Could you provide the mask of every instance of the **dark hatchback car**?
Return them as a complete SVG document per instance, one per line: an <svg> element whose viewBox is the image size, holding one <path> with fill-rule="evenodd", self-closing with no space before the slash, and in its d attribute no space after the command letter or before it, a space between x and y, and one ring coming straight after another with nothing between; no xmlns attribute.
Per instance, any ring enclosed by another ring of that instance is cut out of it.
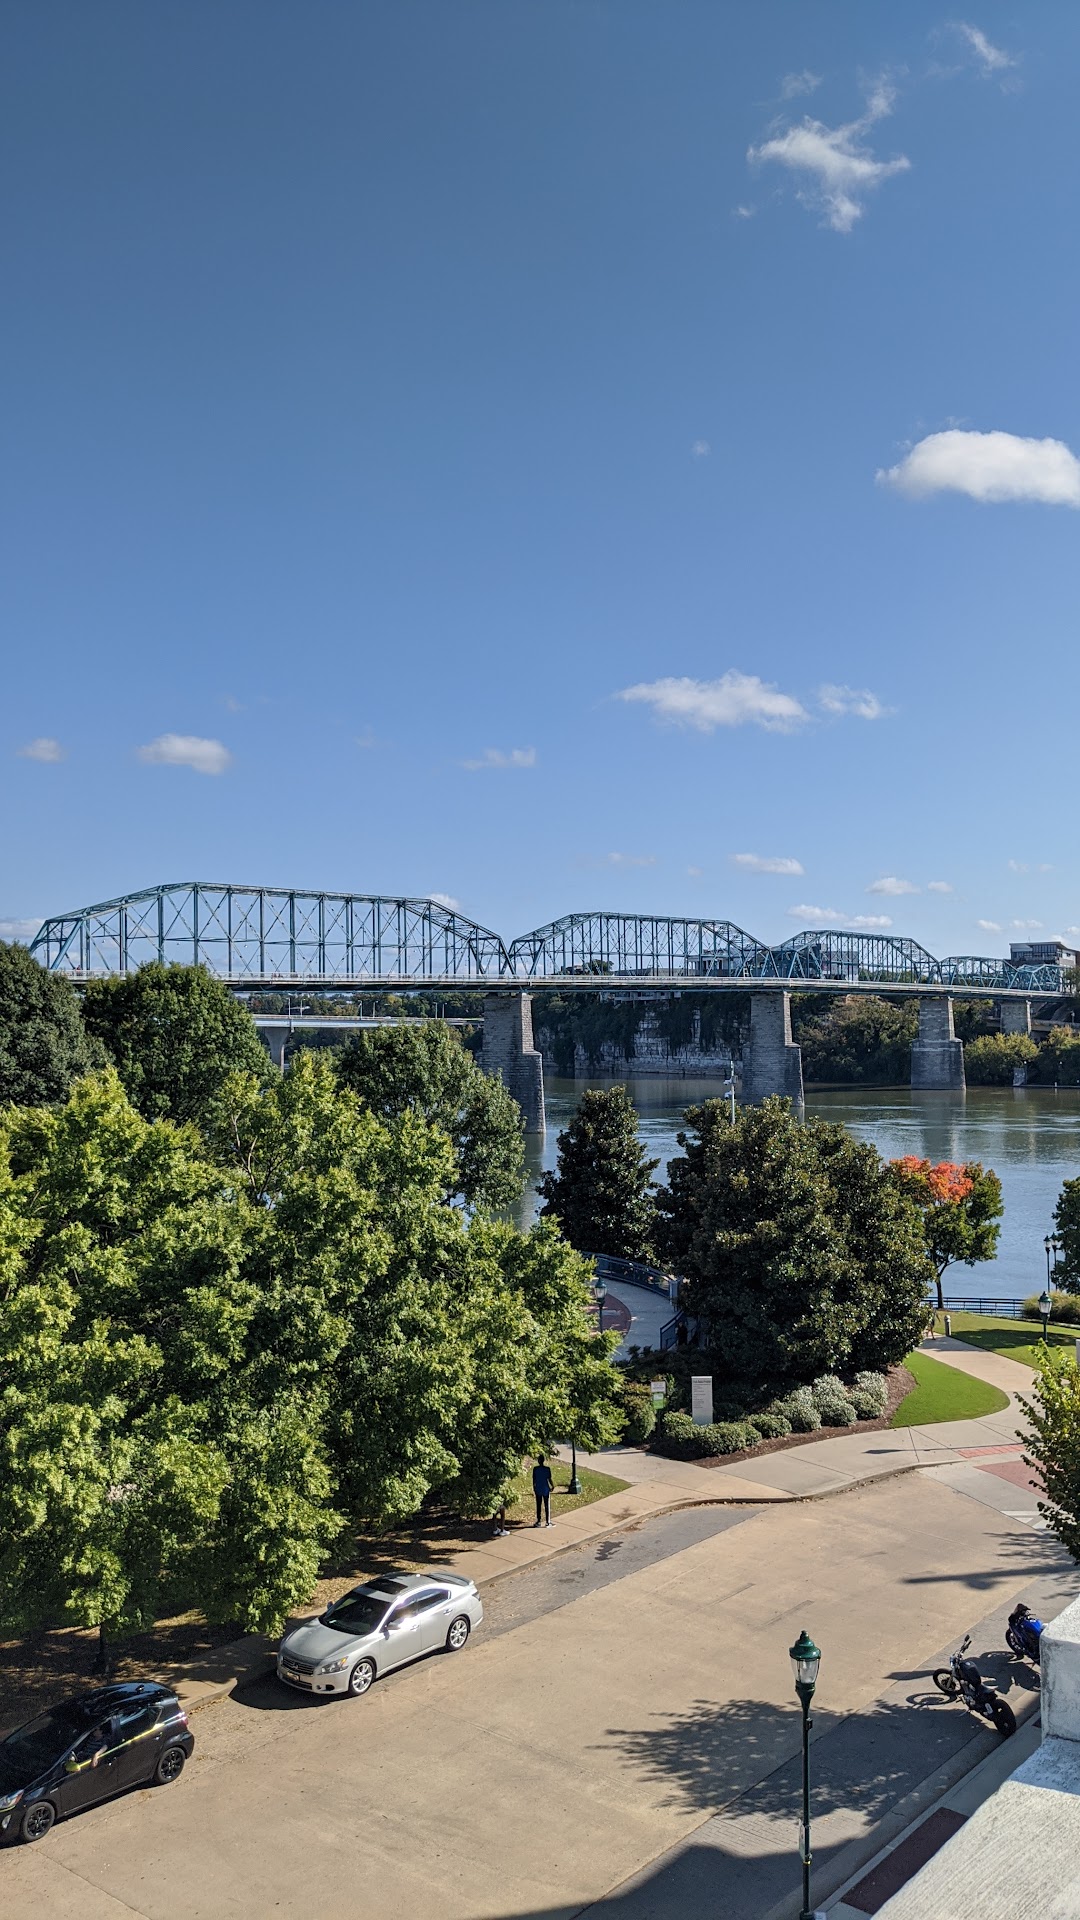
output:
<svg viewBox="0 0 1080 1920"><path fill-rule="evenodd" d="M138 1785L170 1783L178 1778L195 1742L175 1693L156 1683L125 1683L85 1693L45 1711L0 1741L0 1837L33 1842L47 1835L55 1820Z"/></svg>

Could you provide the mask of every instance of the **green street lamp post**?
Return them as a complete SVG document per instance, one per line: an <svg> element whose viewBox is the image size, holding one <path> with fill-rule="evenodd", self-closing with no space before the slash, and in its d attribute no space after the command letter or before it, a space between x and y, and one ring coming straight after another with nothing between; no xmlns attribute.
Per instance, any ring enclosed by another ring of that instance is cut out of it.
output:
<svg viewBox="0 0 1080 1920"><path fill-rule="evenodd" d="M1052 1299L1049 1291L1044 1289L1038 1299L1038 1308L1042 1321L1042 1337L1044 1344L1046 1343L1049 1322L1052 1310Z"/></svg>
<svg viewBox="0 0 1080 1920"><path fill-rule="evenodd" d="M598 1318L598 1331L603 1331L603 1313L607 1297L607 1287L602 1281L598 1281L595 1288L595 1296Z"/></svg>
<svg viewBox="0 0 1080 1920"><path fill-rule="evenodd" d="M568 1495L580 1495L582 1489L577 1470L576 1449L576 1434L572 1439L572 1468L570 1481L567 1489Z"/></svg>
<svg viewBox="0 0 1080 1920"><path fill-rule="evenodd" d="M804 1629L790 1652L795 1679L795 1686L802 1710L802 1767L803 1801L801 1843L802 1877L802 1910L798 1920L816 1920L810 1902L811 1837L809 1781L809 1734L812 1723L810 1707L816 1685L821 1652Z"/></svg>

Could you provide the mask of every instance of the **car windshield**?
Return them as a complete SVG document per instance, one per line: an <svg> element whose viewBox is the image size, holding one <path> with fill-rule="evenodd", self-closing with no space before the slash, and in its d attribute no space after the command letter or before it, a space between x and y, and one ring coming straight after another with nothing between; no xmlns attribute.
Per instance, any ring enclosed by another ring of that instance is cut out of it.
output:
<svg viewBox="0 0 1080 1920"><path fill-rule="evenodd" d="M353 1634L366 1634L376 1630L387 1613L389 1602L370 1594L362 1592L347 1594L331 1605L321 1617L323 1624L333 1629Z"/></svg>
<svg viewBox="0 0 1080 1920"><path fill-rule="evenodd" d="M32 1781L65 1754L86 1724L85 1717L72 1712L53 1711L42 1714L10 1734L0 1744L0 1785L9 1791Z"/></svg>

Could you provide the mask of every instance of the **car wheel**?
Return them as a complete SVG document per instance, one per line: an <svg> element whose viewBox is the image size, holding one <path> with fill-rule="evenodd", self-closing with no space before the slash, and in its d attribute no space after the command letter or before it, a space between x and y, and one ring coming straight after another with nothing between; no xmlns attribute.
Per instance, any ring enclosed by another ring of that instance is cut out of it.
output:
<svg viewBox="0 0 1080 1920"><path fill-rule="evenodd" d="M154 1774L155 1784L170 1784L179 1778L185 1764L186 1756L183 1748L177 1745L170 1745L164 1750L159 1759Z"/></svg>
<svg viewBox="0 0 1080 1920"><path fill-rule="evenodd" d="M467 1616L457 1616L451 1623L446 1636L445 1646L447 1651L458 1651L464 1648L470 1635L471 1624Z"/></svg>
<svg viewBox="0 0 1080 1920"><path fill-rule="evenodd" d="M376 1676L374 1663L366 1658L356 1662L349 1675L348 1692L351 1697L360 1697L370 1689Z"/></svg>
<svg viewBox="0 0 1080 1920"><path fill-rule="evenodd" d="M22 1840L27 1843L32 1843L41 1839L50 1831L56 1816L56 1809L50 1801L42 1800L31 1803L25 1810L21 1819L20 1831Z"/></svg>

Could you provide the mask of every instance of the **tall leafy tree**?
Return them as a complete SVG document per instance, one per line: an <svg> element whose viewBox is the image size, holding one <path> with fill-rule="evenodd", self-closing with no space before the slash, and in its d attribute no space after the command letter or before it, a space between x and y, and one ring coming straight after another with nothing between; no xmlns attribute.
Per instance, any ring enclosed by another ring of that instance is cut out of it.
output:
<svg viewBox="0 0 1080 1920"><path fill-rule="evenodd" d="M557 1171L545 1173L537 1189L544 1201L540 1216L556 1220L569 1244L581 1251L651 1262L655 1257L655 1190L652 1178L659 1161L646 1158L640 1142L636 1112L625 1086L617 1085L609 1089L585 1091L569 1126L559 1134Z"/></svg>
<svg viewBox="0 0 1080 1920"><path fill-rule="evenodd" d="M163 965L153 961L132 974L92 982L87 989L83 1016L88 1031L101 1043L118 1072L132 1105L147 1119L204 1120L231 1073L244 1072L263 1077L269 1070L268 1056L250 1016L224 985L201 966Z"/></svg>
<svg viewBox="0 0 1080 1920"><path fill-rule="evenodd" d="M1000 1180L995 1173L976 1162L931 1164L928 1159L906 1156L891 1163L892 1174L900 1189L917 1204L922 1218L926 1246L934 1267L939 1310L944 1305L943 1274L954 1261L971 1266L995 1257L1004 1205Z"/></svg>
<svg viewBox="0 0 1080 1920"><path fill-rule="evenodd" d="M447 1196L463 1199L470 1206L496 1210L511 1206L520 1197L524 1183L524 1130L520 1109L500 1079L485 1074L445 1022L435 1020L365 1031L354 1036L336 1055L339 1081L379 1118L393 1120L410 1111L442 1129L452 1141L455 1165L447 1180Z"/></svg>
<svg viewBox="0 0 1080 1920"><path fill-rule="evenodd" d="M669 1185L658 1195L661 1249L688 1281L687 1299L720 1374L782 1390L827 1373L887 1367L901 1360L918 1340L925 1318L926 1291L933 1276L917 1207L896 1182L873 1146L853 1141L841 1126L796 1120L787 1101L774 1098L741 1112L732 1125L726 1105L717 1099L687 1110L687 1130L678 1136L684 1153L669 1163Z"/></svg>
<svg viewBox="0 0 1080 1920"><path fill-rule="evenodd" d="M1038 1505L1051 1530L1075 1560L1080 1560L1080 1373L1072 1357L1048 1346L1035 1351L1035 1378L1032 1401L1022 1401L1028 1418L1027 1456L1041 1471L1046 1497Z"/></svg>
<svg viewBox="0 0 1080 1920"><path fill-rule="evenodd" d="M64 1101L76 1079L105 1060L100 1046L86 1032L75 992L67 980L44 969L22 944L0 942L0 1108L10 1104L34 1106Z"/></svg>
<svg viewBox="0 0 1080 1920"><path fill-rule="evenodd" d="M1055 1287L1072 1294L1080 1293L1080 1178L1065 1181L1055 1207L1055 1230L1061 1241L1060 1257L1053 1276Z"/></svg>

